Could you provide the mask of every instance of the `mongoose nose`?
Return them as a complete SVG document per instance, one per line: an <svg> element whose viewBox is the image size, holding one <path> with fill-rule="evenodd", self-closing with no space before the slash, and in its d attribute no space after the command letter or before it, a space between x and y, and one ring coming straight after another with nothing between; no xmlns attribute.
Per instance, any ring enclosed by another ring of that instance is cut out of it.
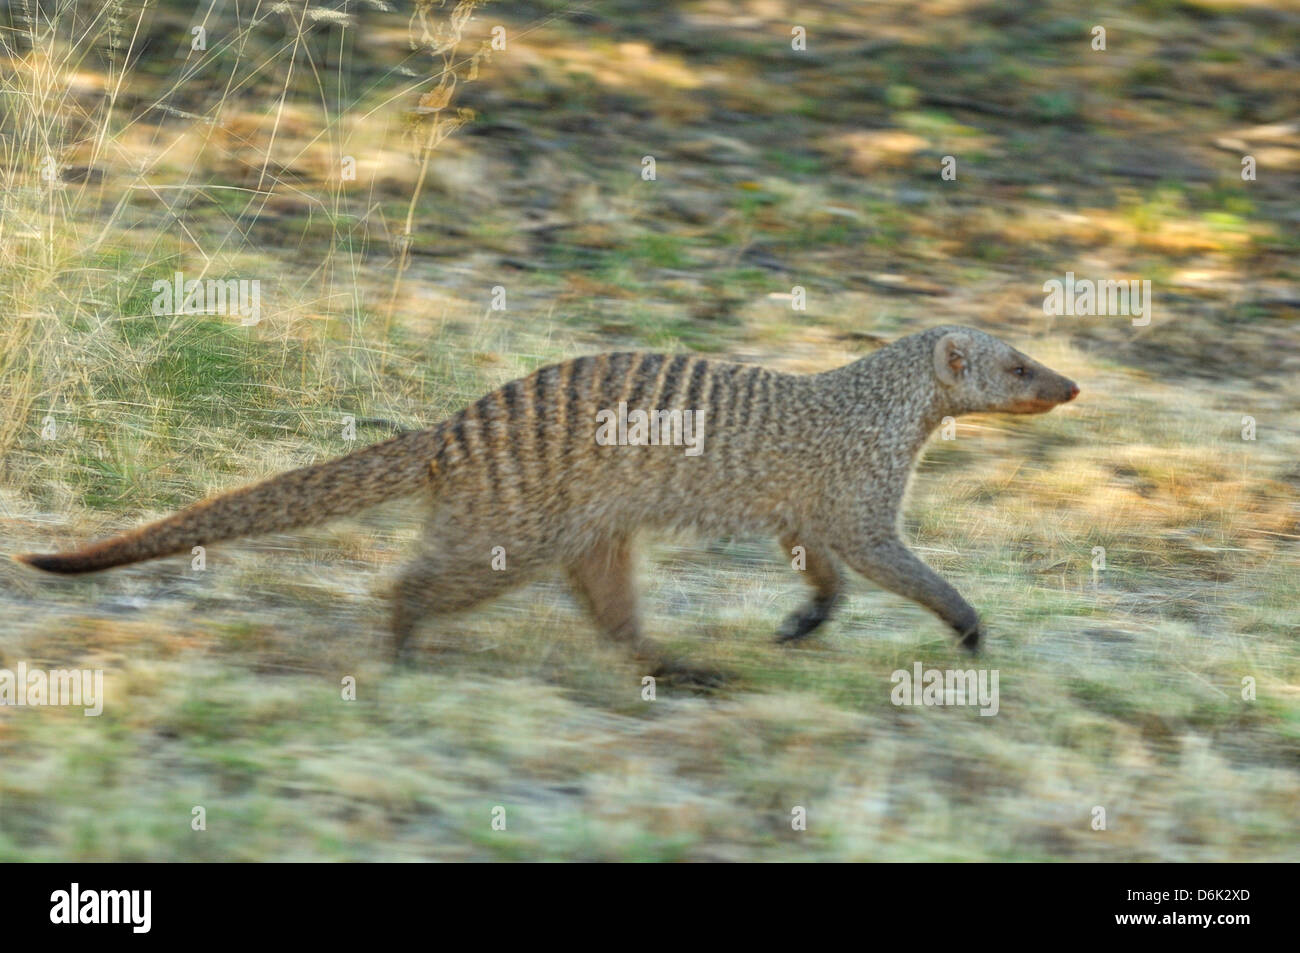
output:
<svg viewBox="0 0 1300 953"><path fill-rule="evenodd" d="M1073 400L1080 392L1079 388L1075 383L1070 383L1067 397L1066 398L1066 402Z"/></svg>

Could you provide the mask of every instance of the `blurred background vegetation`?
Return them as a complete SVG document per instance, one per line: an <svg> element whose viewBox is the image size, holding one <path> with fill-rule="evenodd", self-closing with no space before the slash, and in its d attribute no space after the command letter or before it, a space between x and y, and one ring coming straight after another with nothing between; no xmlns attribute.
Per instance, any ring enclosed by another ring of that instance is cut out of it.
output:
<svg viewBox="0 0 1300 953"><path fill-rule="evenodd" d="M32 0L0 4L0 513L7 552L67 546L153 517L213 492L349 450L342 419L355 416L360 444L429 422L548 360L620 347L707 351L800 372L838 366L898 336L947 322L996 332L1082 384L1078 402L1039 419L969 418L929 451L913 491L906 535L988 618L992 640L980 665L1001 671L1001 714L891 706L889 673L910 666L966 667L925 612L859 581L841 618L806 647L776 648L770 635L803 590L768 540L655 540L643 567L651 633L732 677L717 692L665 691L646 704L634 664L598 641L556 580L426 629L414 671L386 666L382 581L416 531L418 513L402 505L309 533L217 547L200 574L178 558L89 579L59 580L0 564L0 665L104 668L109 700L100 719L70 709L0 709L0 858L11 860L494 859L1295 860L1300 806L1298 251L1300 10L1282 2L823 2L269 3ZM1153 281L1153 321L1044 316L1042 283L1065 275ZM175 274L261 281L262 320L151 313L152 283ZM344 675L358 678L358 701L339 700ZM193 806L207 807L208 831L190 830ZM791 831L792 807L808 809L808 831ZM490 829L495 805L507 807L508 831ZM956 181L940 180L943 156L957 159ZM807 311L791 309L792 287L807 289Z"/></svg>

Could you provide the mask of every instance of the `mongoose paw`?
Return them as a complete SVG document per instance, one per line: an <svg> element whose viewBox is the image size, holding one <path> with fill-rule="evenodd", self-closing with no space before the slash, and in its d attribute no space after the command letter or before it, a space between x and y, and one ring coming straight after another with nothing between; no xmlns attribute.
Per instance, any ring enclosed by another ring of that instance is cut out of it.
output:
<svg viewBox="0 0 1300 953"><path fill-rule="evenodd" d="M830 618L833 603L814 601L807 606L789 615L778 629L776 639L777 644L801 640L817 629Z"/></svg>
<svg viewBox="0 0 1300 953"><path fill-rule="evenodd" d="M959 644L971 655L978 655L980 650L981 642L984 636L982 625L977 625L965 633L959 633Z"/></svg>
<svg viewBox="0 0 1300 953"><path fill-rule="evenodd" d="M790 614L783 622L776 633L776 642L780 644L801 640L806 637L821 625L824 619L813 613L800 611Z"/></svg>
<svg viewBox="0 0 1300 953"><path fill-rule="evenodd" d="M687 685L705 688L717 688L724 684L730 677L726 672L711 667L698 665L674 658L666 658L661 660L651 674L656 678L675 685Z"/></svg>

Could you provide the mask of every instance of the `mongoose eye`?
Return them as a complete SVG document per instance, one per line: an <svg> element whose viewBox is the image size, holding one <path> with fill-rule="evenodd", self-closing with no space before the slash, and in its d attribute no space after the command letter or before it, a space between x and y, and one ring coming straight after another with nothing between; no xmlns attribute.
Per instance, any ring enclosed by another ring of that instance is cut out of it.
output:
<svg viewBox="0 0 1300 953"><path fill-rule="evenodd" d="M1026 375L1026 368L1023 366L1017 366L1012 369L1012 373L1022 377Z"/></svg>

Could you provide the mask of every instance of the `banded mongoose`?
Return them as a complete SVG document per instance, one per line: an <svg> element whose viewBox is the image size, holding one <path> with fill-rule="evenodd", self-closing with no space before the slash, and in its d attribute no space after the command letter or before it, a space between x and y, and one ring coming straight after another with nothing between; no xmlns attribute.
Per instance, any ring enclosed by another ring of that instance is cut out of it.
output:
<svg viewBox="0 0 1300 953"><path fill-rule="evenodd" d="M431 511L418 553L401 571L395 584L392 628L398 657L421 618L467 609L537 576L546 566L561 565L599 629L641 656L657 657L639 622L633 574L632 536L641 528L686 528L719 534L771 532L790 553L802 546L811 601L783 622L778 639L801 640L827 620L842 594L841 563L935 613L972 652L984 635L978 615L957 591L910 551L899 537L900 509L921 448L942 419L972 412L1041 413L1076 397L1076 384L985 332L948 325L905 337L844 367L818 374L797 375L686 354L615 353L578 357L505 384L440 424L200 502L167 518L70 553L16 557L31 566L57 573L87 572L172 554L231 538L321 523L401 495L422 494Z"/></svg>

